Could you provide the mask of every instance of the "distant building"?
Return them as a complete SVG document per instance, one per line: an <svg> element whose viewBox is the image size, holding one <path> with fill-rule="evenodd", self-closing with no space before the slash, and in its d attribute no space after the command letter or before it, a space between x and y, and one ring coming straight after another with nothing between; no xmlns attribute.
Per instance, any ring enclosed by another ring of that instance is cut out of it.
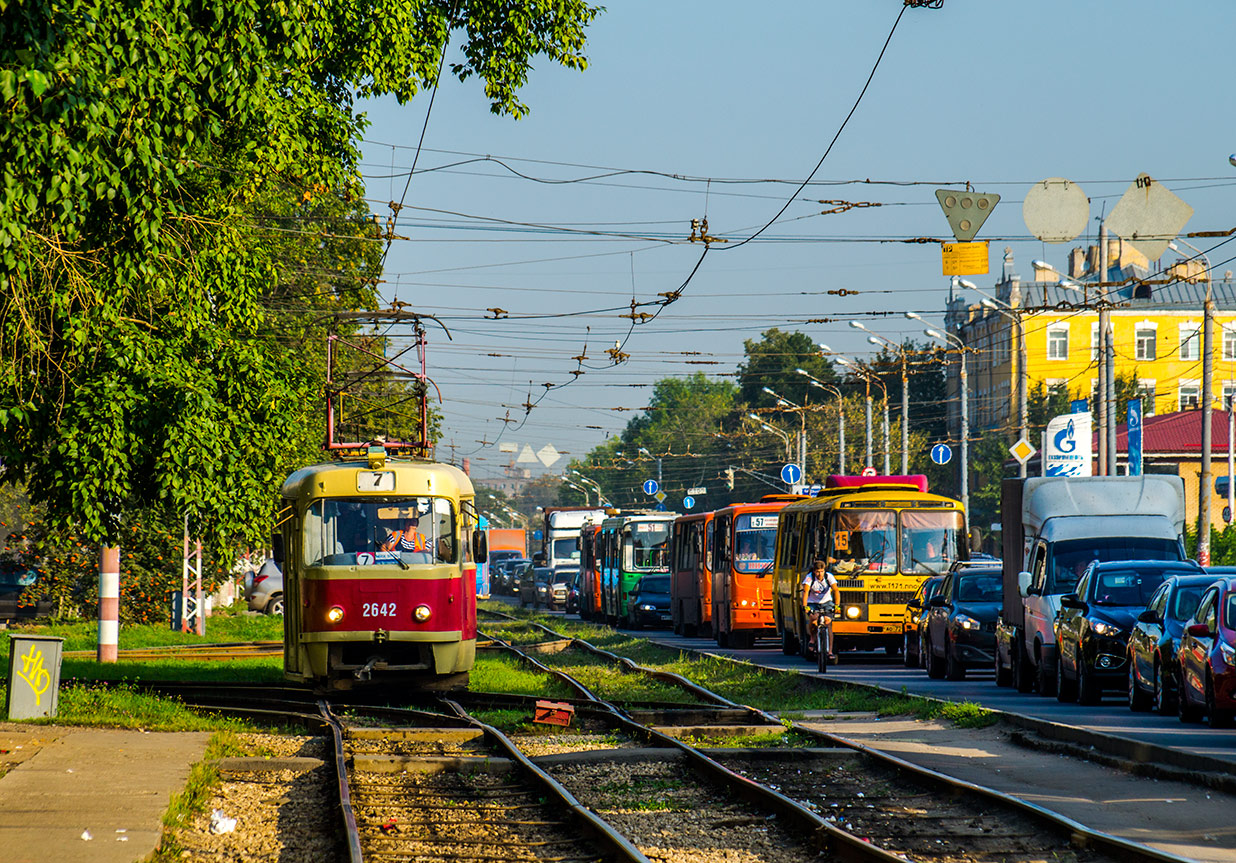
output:
<svg viewBox="0 0 1236 863"><path fill-rule="evenodd" d="M484 487L500 491L513 498L519 496L527 484L532 481L532 473L531 469L518 466L514 459L504 467L503 477L473 477L474 484Z"/></svg>
<svg viewBox="0 0 1236 863"><path fill-rule="evenodd" d="M977 351L967 357L971 429L1013 428L1018 425L1017 385L1018 347L1013 316L1020 316L1025 331L1028 392L1037 386L1064 388L1071 397L1092 399L1097 387L1098 310L1091 308L1097 291L1085 284L1096 279L1097 247L1072 249L1066 269L1077 287L1061 286L1058 272L1036 269L1033 281L1023 282L1013 269L1013 254L1006 248L1000 280L985 291L1010 308L1003 313L980 305L981 295L968 291L952 291L945 316L948 329ZM1117 377L1136 377L1147 416L1198 407L1201 395L1201 332L1207 273L1199 260L1169 266L1163 271L1182 280L1166 285L1143 285L1136 282L1110 291L1118 306L1111 311ZM1222 408L1236 391L1236 283L1229 271L1209 285L1216 312L1213 343L1215 406ZM1109 241L1107 283L1146 277L1153 271L1148 261L1129 244L1115 238ZM956 429L959 377L955 363L950 372L951 415Z"/></svg>

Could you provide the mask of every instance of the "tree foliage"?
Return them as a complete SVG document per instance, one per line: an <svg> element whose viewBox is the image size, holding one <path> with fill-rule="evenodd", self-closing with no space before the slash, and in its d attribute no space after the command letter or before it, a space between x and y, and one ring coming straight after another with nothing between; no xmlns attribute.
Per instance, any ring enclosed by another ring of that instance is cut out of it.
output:
<svg viewBox="0 0 1236 863"><path fill-rule="evenodd" d="M435 82L454 33L461 58L448 67L459 79L480 78L492 111L519 117L528 109L517 97L535 57L583 69L584 30L599 10L578 0L413 0L298 4L275 0L204 4L195 0L35 0L0 3L0 346L0 456L56 525L89 542L120 541L142 512L190 513L197 533L217 544L265 534L273 491L288 467L301 460L317 426L305 422L320 393L320 348L312 342L330 311L373 304L382 237L360 200L357 143L366 123L352 103L357 96L394 95L401 103Z"/></svg>

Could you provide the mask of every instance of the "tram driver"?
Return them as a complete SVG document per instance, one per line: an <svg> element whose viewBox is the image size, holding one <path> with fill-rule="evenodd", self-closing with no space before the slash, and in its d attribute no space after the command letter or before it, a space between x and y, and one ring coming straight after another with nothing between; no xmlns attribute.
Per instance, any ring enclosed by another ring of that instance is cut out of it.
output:
<svg viewBox="0 0 1236 863"><path fill-rule="evenodd" d="M419 516L410 516L404 520L401 530L391 531L382 547L382 551L397 551L401 553L425 553L427 549L425 537L419 530Z"/></svg>

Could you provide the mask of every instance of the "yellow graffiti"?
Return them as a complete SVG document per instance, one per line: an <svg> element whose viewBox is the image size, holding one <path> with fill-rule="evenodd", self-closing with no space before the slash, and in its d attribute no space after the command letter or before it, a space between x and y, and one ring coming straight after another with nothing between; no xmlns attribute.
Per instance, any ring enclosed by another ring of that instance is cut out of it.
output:
<svg viewBox="0 0 1236 863"><path fill-rule="evenodd" d="M36 706L41 706L41 696L49 689L51 678L50 674L43 666L43 653L32 644L28 653L21 657L23 667L16 674L29 684L36 697Z"/></svg>

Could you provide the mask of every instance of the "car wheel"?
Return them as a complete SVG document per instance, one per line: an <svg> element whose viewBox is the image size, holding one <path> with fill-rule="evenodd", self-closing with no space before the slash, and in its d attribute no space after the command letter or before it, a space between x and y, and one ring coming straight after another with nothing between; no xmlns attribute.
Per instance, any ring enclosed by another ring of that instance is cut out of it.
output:
<svg viewBox="0 0 1236 863"><path fill-rule="evenodd" d="M1205 694L1205 706L1208 724L1213 728L1229 728L1233 725L1234 711L1217 708L1213 680L1208 672L1206 681Z"/></svg>
<svg viewBox="0 0 1236 863"><path fill-rule="evenodd" d="M1019 638L1011 649L1012 676L1014 684L1018 692L1028 694L1034 689L1034 681L1028 661L1024 651L1024 647Z"/></svg>
<svg viewBox="0 0 1236 863"><path fill-rule="evenodd" d="M1059 656L1057 659L1057 674L1053 675L1047 670L1046 664L1041 657L1038 666L1036 680L1036 685L1037 691L1040 696L1049 697L1058 694L1059 671L1060 663Z"/></svg>
<svg viewBox="0 0 1236 863"><path fill-rule="evenodd" d="M1166 716L1174 713L1176 709L1175 696L1169 687L1167 676L1156 656L1153 672L1153 686L1152 691L1153 709L1160 715Z"/></svg>
<svg viewBox="0 0 1236 863"><path fill-rule="evenodd" d="M910 646L911 640L908 633L903 636L904 640L903 653L903 663L905 668L912 668L916 667L918 663L916 654L911 651Z"/></svg>
<svg viewBox="0 0 1236 863"><path fill-rule="evenodd" d="M965 678L965 669L957 659L953 652L946 643L945 652L945 678L951 681L959 681Z"/></svg>
<svg viewBox="0 0 1236 863"><path fill-rule="evenodd" d="M284 600L282 594L275 594L268 603L266 609L267 614L282 616L284 612Z"/></svg>
<svg viewBox="0 0 1236 863"><path fill-rule="evenodd" d="M1153 706L1153 695L1145 692L1138 683L1135 668L1134 658L1131 654L1128 659L1127 690L1127 698L1129 709L1133 711L1146 711Z"/></svg>
<svg viewBox="0 0 1236 863"><path fill-rule="evenodd" d="M1009 687L1013 681L1013 670L1002 667L1000 660L998 646L997 648L994 662L995 684L999 687Z"/></svg>
<svg viewBox="0 0 1236 863"><path fill-rule="evenodd" d="M1069 703L1076 700L1076 681L1070 681L1065 677L1063 659L1058 657L1056 668L1056 697L1059 702L1064 703Z"/></svg>
<svg viewBox="0 0 1236 863"><path fill-rule="evenodd" d="M786 656L791 656L796 654L798 649L797 640L788 628L784 628L781 633L781 653Z"/></svg>
<svg viewBox="0 0 1236 863"><path fill-rule="evenodd" d="M946 664L944 658L940 657L936 657L930 641L928 640L923 646L926 655L927 673L929 678L936 679L940 679L944 678L946 671Z"/></svg>
<svg viewBox="0 0 1236 863"><path fill-rule="evenodd" d="M1196 707L1190 703L1188 696L1188 689L1184 681L1182 668L1178 678L1177 699L1177 715L1181 722L1195 722L1201 720L1201 711Z"/></svg>
<svg viewBox="0 0 1236 863"><path fill-rule="evenodd" d="M1097 684L1083 657L1078 663L1077 670L1077 702L1082 705L1097 705L1101 698L1101 689Z"/></svg>

